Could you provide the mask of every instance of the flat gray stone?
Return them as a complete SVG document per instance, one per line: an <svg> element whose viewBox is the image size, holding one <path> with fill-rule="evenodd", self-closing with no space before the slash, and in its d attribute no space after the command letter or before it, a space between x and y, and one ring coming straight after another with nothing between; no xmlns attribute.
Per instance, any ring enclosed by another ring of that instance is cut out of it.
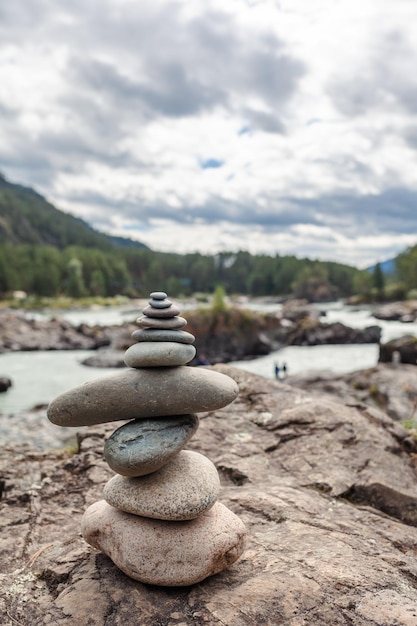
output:
<svg viewBox="0 0 417 626"><path fill-rule="evenodd" d="M137 343L129 347L125 353L124 358L125 364L129 367L137 368L146 367L175 366L184 365L192 361L196 353L195 347L189 344L174 342L148 342Z"/></svg>
<svg viewBox="0 0 417 626"><path fill-rule="evenodd" d="M219 502L194 520L176 522L151 519L122 512L102 500L90 506L84 513L81 524L81 532L86 542L105 553L128 576L143 583L165 586L187 586L197 583L214 574L221 572L238 559L245 549L247 531L242 521L231 511Z"/></svg>
<svg viewBox="0 0 417 626"><path fill-rule="evenodd" d="M238 394L238 386L232 378L213 370L187 366L154 368L130 369L89 382L63 393L50 403L47 412L48 418L52 423L62 426L81 426L135 418L177 415L216 410L232 402Z"/></svg>
<svg viewBox="0 0 417 626"><path fill-rule="evenodd" d="M159 342L176 342L180 343L193 344L195 340L195 336L186 331L171 329L173 330L161 329L142 329L138 330L135 330L131 335L134 340L138 342L146 341Z"/></svg>
<svg viewBox="0 0 417 626"><path fill-rule="evenodd" d="M220 488L220 482L217 470L213 463L205 456L196 452L183 450L159 470L145 476L133 478L116 475L105 485L103 493L104 499L112 506L125 512L149 518L177 521L194 519L213 506L217 499Z"/></svg>
<svg viewBox="0 0 417 626"><path fill-rule="evenodd" d="M137 419L123 425L113 432L104 444L104 457L111 468L120 475L132 477L142 476L158 470L171 460L173 456L179 453L198 428L199 420L196 414L161 417L157 419Z"/></svg>
<svg viewBox="0 0 417 626"><path fill-rule="evenodd" d="M158 291L156 291L149 294L151 299L159 300L163 300L167 298L167 294L164 292Z"/></svg>
<svg viewBox="0 0 417 626"><path fill-rule="evenodd" d="M149 305L155 308L161 309L171 307L172 303L169 299L164 300L160 300L152 299L150 300L149 301Z"/></svg>
<svg viewBox="0 0 417 626"><path fill-rule="evenodd" d="M144 308L142 312L145 316L153 318L171 318L177 316L182 311L177 305L173 304L171 306L162 308L155 308L150 305Z"/></svg>
<svg viewBox="0 0 417 626"><path fill-rule="evenodd" d="M142 317L137 318L136 323L141 327L146 328L171 329L180 329L187 325L187 321L182 317L176 316L171 318L165 319L157 319L145 316L140 316Z"/></svg>

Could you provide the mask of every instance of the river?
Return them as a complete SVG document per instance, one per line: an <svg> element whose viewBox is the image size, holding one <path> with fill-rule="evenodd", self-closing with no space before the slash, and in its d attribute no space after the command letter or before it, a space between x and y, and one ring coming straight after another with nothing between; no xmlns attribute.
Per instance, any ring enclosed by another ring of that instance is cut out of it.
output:
<svg viewBox="0 0 417 626"><path fill-rule="evenodd" d="M11 415L40 404L47 404L55 397L66 390L98 377L107 376L118 370L86 367L80 362L92 353L88 351L38 351L36 352L17 352L0 355L0 374L11 378L14 384L6 393L0 394L0 413ZM306 347L292 346L253 360L235 362L231 364L254 373L270 378L274 377L275 362L281 365L285 362L289 374L296 374L311 370L327 370L343 373L371 367L377 363L379 347L375 344L354 344L352 345L327 345ZM382 328L382 342L407 334L417 335L417 323L388 322L377 320L371 316L371 309L346 307L341 302L320 305L320 310L324 310L326 314L323 320L330 323L338 321L355 328L362 328L376 324ZM90 324L117 324L134 319L142 312L122 307L109 309L101 309L63 312L59 314L75 324L83 322ZM253 310L264 311L277 311L280 307L276 304L251 303L247 306Z"/></svg>

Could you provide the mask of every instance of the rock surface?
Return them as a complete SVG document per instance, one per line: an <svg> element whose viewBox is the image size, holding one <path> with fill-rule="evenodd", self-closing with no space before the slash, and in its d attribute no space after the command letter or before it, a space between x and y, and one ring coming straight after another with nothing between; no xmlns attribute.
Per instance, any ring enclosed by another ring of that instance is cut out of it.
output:
<svg viewBox="0 0 417 626"><path fill-rule="evenodd" d="M378 364L376 367L343 374L336 374L332 372L311 372L287 377L286 382L291 385L303 389L316 396L327 397L337 401L352 405L366 404L386 412L394 421L403 422L417 420L417 379L415 366L409 365Z"/></svg>
<svg viewBox="0 0 417 626"><path fill-rule="evenodd" d="M77 625L144 626L157 623L172 626L251 626L255 624L301 626L414 626L417 619L417 530L415 517L417 494L417 447L407 431L380 410L357 402L353 406L225 366L215 367L236 378L241 390L233 405L201 416L201 425L188 446L210 457L218 469L222 484L219 499L242 519L249 531L248 545L242 557L227 570L189 588L155 588L129 579L104 555L90 548L79 536L80 519L86 507L101 497L103 487L112 474L102 456L103 440L115 425L104 425L86 429L76 454L42 453L24 445L0 449L2 499L0 503L2 569L0 575L0 623L9 626Z"/></svg>
<svg viewBox="0 0 417 626"><path fill-rule="evenodd" d="M112 478L105 486L103 493L104 499L112 506L125 512L156 519L180 521L194 519L212 506L215 502L219 494L220 484L218 473L214 465L207 457L194 451L183 450L159 470L150 474L136 478L129 478L117 475Z"/></svg>

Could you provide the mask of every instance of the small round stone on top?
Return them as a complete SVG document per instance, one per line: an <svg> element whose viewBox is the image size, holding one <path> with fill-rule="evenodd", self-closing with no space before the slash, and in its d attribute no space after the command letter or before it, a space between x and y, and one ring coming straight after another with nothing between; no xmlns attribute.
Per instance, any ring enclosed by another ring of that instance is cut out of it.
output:
<svg viewBox="0 0 417 626"><path fill-rule="evenodd" d="M164 300L167 298L167 294L164 292L155 291L150 294L150 298L157 300Z"/></svg>

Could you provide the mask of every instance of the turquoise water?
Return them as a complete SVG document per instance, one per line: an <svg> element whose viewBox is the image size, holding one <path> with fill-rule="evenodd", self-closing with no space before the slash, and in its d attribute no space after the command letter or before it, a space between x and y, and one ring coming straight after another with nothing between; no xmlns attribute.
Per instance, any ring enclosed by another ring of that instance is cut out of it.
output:
<svg viewBox="0 0 417 626"><path fill-rule="evenodd" d="M9 376L13 382L13 387L6 392L0 395L0 413L10 415L39 404L47 404L58 395L66 390L98 377L108 376L119 369L90 368L80 362L92 353L88 351L10 352L0 355L0 376ZM354 344L352 345L330 345L306 347L292 346L271 354L249 361L239 361L231 364L249 371L270 378L274 377L274 363L286 363L290 375L312 370L328 370L341 373L372 367L378 362L378 346L374 344ZM383 330L383 341L406 334L417 334L417 324L402 324L398 322L382 322L371 317L369 309L352 309L339 303L326 305L326 315L322 321L333 322L339 321L349 326L357 328L378 324ZM73 323L85 322L91 324L115 324L134 320L140 311L122 308L70 312L60 314ZM270 304L266 305L252 303L251 308L259 310L278 311L279 305Z"/></svg>

